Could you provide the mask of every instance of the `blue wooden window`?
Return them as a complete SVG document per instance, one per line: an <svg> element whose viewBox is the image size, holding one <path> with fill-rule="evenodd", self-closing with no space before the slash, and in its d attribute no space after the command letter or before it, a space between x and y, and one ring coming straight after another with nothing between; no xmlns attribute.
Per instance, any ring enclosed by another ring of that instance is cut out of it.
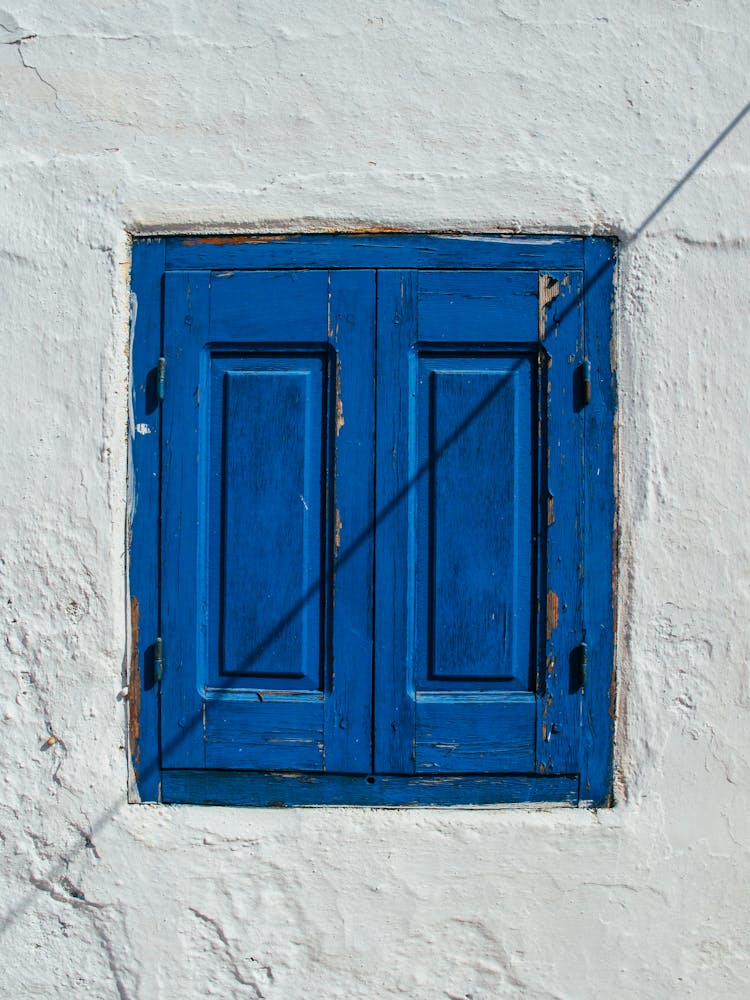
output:
<svg viewBox="0 0 750 1000"><path fill-rule="evenodd" d="M140 797L147 800L245 804L481 804L538 801L607 803L610 797L613 700L614 376L610 361L614 245L602 238L443 237L395 235L138 239L133 247L133 493L130 577L132 624L131 751Z"/></svg>

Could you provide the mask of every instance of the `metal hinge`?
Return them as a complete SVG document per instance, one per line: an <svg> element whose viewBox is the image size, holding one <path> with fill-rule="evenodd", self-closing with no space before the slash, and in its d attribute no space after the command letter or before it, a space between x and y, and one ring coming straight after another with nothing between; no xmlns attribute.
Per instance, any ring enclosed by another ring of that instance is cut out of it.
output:
<svg viewBox="0 0 750 1000"><path fill-rule="evenodd" d="M157 370L157 398L160 403L164 400L166 379L166 360L163 356L158 359Z"/></svg>
<svg viewBox="0 0 750 1000"><path fill-rule="evenodd" d="M585 689L586 684L586 678L588 662L588 648L585 640L574 648L571 659L571 687L573 691Z"/></svg>
<svg viewBox="0 0 750 1000"><path fill-rule="evenodd" d="M163 641L162 637L157 637L154 644L154 678L157 683L161 681L162 679L164 667L164 658Z"/></svg>
<svg viewBox="0 0 750 1000"><path fill-rule="evenodd" d="M590 360L586 358L579 367L580 401L582 406L588 405L591 401L591 365Z"/></svg>

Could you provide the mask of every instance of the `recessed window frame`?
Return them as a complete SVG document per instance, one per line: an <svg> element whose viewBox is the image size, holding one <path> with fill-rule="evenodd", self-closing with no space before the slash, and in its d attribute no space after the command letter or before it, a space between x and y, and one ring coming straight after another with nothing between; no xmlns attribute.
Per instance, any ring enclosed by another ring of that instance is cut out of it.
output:
<svg viewBox="0 0 750 1000"><path fill-rule="evenodd" d="M518 237L405 234L267 234L256 236L137 237L133 241L131 358L132 363L130 495L134 498L128 520L130 611L130 749L133 779L132 798L141 800L270 805L485 805L544 803L607 805L612 803L612 748L614 731L615 563L616 526L614 449L616 390L613 356L613 306L616 241L599 237ZM580 273L580 305L588 368L574 375L591 400L581 409L587 450L582 484L586 494L584 597L587 621L595 627L578 658L594 646L598 662L569 667L585 671L586 680L580 700L580 768L575 775L524 774L499 776L462 775L436 793L425 776L363 775L320 777L285 773L267 774L264 788L250 791L244 771L167 774L162 773L156 637L160 635L162 568L160 564L160 441L159 373L164 315L164 275L170 272L275 268L414 268L420 270L532 270L540 273L540 337L548 305L542 276L571 272Z"/></svg>

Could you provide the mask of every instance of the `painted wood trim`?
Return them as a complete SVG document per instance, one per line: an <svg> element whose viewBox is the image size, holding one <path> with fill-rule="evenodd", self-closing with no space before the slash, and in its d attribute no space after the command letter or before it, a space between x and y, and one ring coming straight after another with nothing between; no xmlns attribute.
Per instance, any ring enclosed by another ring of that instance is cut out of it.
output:
<svg viewBox="0 0 750 1000"><path fill-rule="evenodd" d="M616 573L617 567L616 478L617 393L615 359L614 318L615 274L617 246L614 240L591 237L585 241L585 270L583 296L585 348L591 363L592 379L591 403L585 409L585 438L586 460L584 483L588 516L585 528L585 600L587 623L588 664L580 738L581 800L596 806L612 805L613 753L616 700Z"/></svg>
<svg viewBox="0 0 750 1000"><path fill-rule="evenodd" d="M578 750L581 706L581 693L573 659L584 638L584 610L583 579L585 559L583 526L586 519L583 481L584 469L584 411L577 385L584 354L581 297L582 273L557 271L540 273L540 330L544 335L541 346L548 362L542 373L542 394L547 406L546 439L542 443L547 452L547 524L544 532L546 565L541 596L540 618L545 622L543 673L537 723L537 769L543 774L568 773L579 770Z"/></svg>
<svg viewBox="0 0 750 1000"><path fill-rule="evenodd" d="M236 236L189 236L167 238L167 269L207 269L278 268L333 269L337 268L500 269L579 268L583 266L583 242L581 238L556 236L518 237L487 235L363 234L350 235L308 234L279 234Z"/></svg>
<svg viewBox="0 0 750 1000"><path fill-rule="evenodd" d="M412 645L414 600L411 588L414 577L410 564L413 557L413 542L409 540L410 508L415 502L416 482L409 479L411 458L406 444L411 421L409 393L402 388L410 384L409 346L416 341L417 275L415 271L393 272L378 275L376 458L375 586L375 670L373 767L379 773L412 774L416 765L416 705L408 669L413 657Z"/></svg>
<svg viewBox="0 0 750 1000"><path fill-rule="evenodd" d="M454 772L463 773L485 773L489 768L511 772L533 772L535 763L535 728L536 700L532 692L508 696L464 698L463 692L459 695L417 699L416 711L415 765L418 773Z"/></svg>
<svg viewBox="0 0 750 1000"><path fill-rule="evenodd" d="M184 771L166 770L163 775L162 802L211 805L278 807L309 806L364 806L389 807L422 806L495 806L504 804L533 805L576 805L578 801L578 778L574 776L543 777L535 775L370 776L210 771Z"/></svg>
<svg viewBox="0 0 750 1000"><path fill-rule="evenodd" d="M166 390L162 410L162 434L161 547L162 569L161 614L165 645L165 665L161 688L162 763L169 767L205 767L203 700L198 691L205 681L201 667L205 660L205 617L199 602L203 588L200 549L203 542L202 527L206 513L205 486L193 472L204 449L199 408L199 362L201 346L209 337L210 274L203 272L182 272L165 275L164 336L164 355L166 359Z"/></svg>
<svg viewBox="0 0 750 1000"><path fill-rule="evenodd" d="M509 267L544 271L585 267L583 288L585 348L593 373L592 398L584 416L588 455L584 472L588 513L585 525L586 563L585 595L589 652L587 682L582 695L583 726L580 741L581 803L611 805L615 690L614 686L616 525L615 484L616 378L611 356L616 241L605 238L573 238L547 239L523 238L370 235L297 237L202 240L205 248L190 258L192 268L208 267L206 254L216 254L217 267L226 267L225 250L242 254L243 266L276 269L352 266L351 250L357 261L367 259L384 272L379 281L388 281L388 268L405 266L436 270L442 267L477 269ZM129 510L129 574L132 633L129 680L131 754L138 795L144 801L175 798L160 796L158 690L153 678L153 638L159 633L158 559L160 530L159 521L159 465L160 415L152 400L155 396L155 361L161 353L163 270L174 265L176 244L187 242L180 237L136 239L133 246L132 287L138 307L131 332L132 409L129 483L133 498ZM500 801L537 801L523 792L523 781L558 781L550 776L512 776L497 780L518 782L519 798ZM443 265L448 239L462 241L455 258ZM322 259L335 251L342 263L325 264ZM165 780L173 784L173 775L193 772L165 771ZM204 801L187 792L182 801ZM214 771L202 772L201 782L209 781ZM234 777L253 779L259 777L247 772ZM559 250L562 244L573 248L567 255ZM365 780L356 775L346 780L356 783ZM387 780L424 780L407 776ZM338 775L328 775L324 781L340 780ZM362 800L362 804L389 804ZM309 785L310 775L299 778ZM358 804L358 796L346 800Z"/></svg>
<svg viewBox="0 0 750 1000"><path fill-rule="evenodd" d="M269 767L269 747L273 753L273 766L280 769L324 770L324 701L322 695L315 693L307 697L277 699L265 698L262 702L252 698L207 698L205 704L205 768L256 770Z"/></svg>
<svg viewBox="0 0 750 1000"><path fill-rule="evenodd" d="M375 423L376 274L372 271L355 270L329 273L329 340L336 353L333 406L335 427L330 454L334 469L333 494L329 499L328 523L333 529L329 542L328 570L335 599L331 616L331 676L326 679L325 720L325 770L365 774L371 769L372 737L374 569L375 467Z"/></svg>

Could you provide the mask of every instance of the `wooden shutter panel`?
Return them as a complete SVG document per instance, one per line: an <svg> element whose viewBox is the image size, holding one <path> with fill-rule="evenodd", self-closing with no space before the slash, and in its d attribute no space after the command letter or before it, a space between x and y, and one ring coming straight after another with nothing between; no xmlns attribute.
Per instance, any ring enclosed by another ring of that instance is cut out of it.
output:
<svg viewBox="0 0 750 1000"><path fill-rule="evenodd" d="M582 349L577 276L560 274L557 286L573 306L540 345L539 277L535 271L493 272L390 271L379 275L377 476L375 769L389 773L564 773L575 769L575 708L580 699L572 692L565 657L581 639L580 517L583 444L582 418L574 409L573 384ZM561 492L561 527L547 528L549 485ZM546 615L545 595L552 592L550 617ZM544 629L550 631L550 649L545 648Z"/></svg>
<svg viewBox="0 0 750 1000"><path fill-rule="evenodd" d="M165 767L366 772L370 769L374 329L374 271L172 272L166 276L164 355L168 380L163 407L162 567L163 575L162 619L167 663L162 684L162 754Z"/></svg>

